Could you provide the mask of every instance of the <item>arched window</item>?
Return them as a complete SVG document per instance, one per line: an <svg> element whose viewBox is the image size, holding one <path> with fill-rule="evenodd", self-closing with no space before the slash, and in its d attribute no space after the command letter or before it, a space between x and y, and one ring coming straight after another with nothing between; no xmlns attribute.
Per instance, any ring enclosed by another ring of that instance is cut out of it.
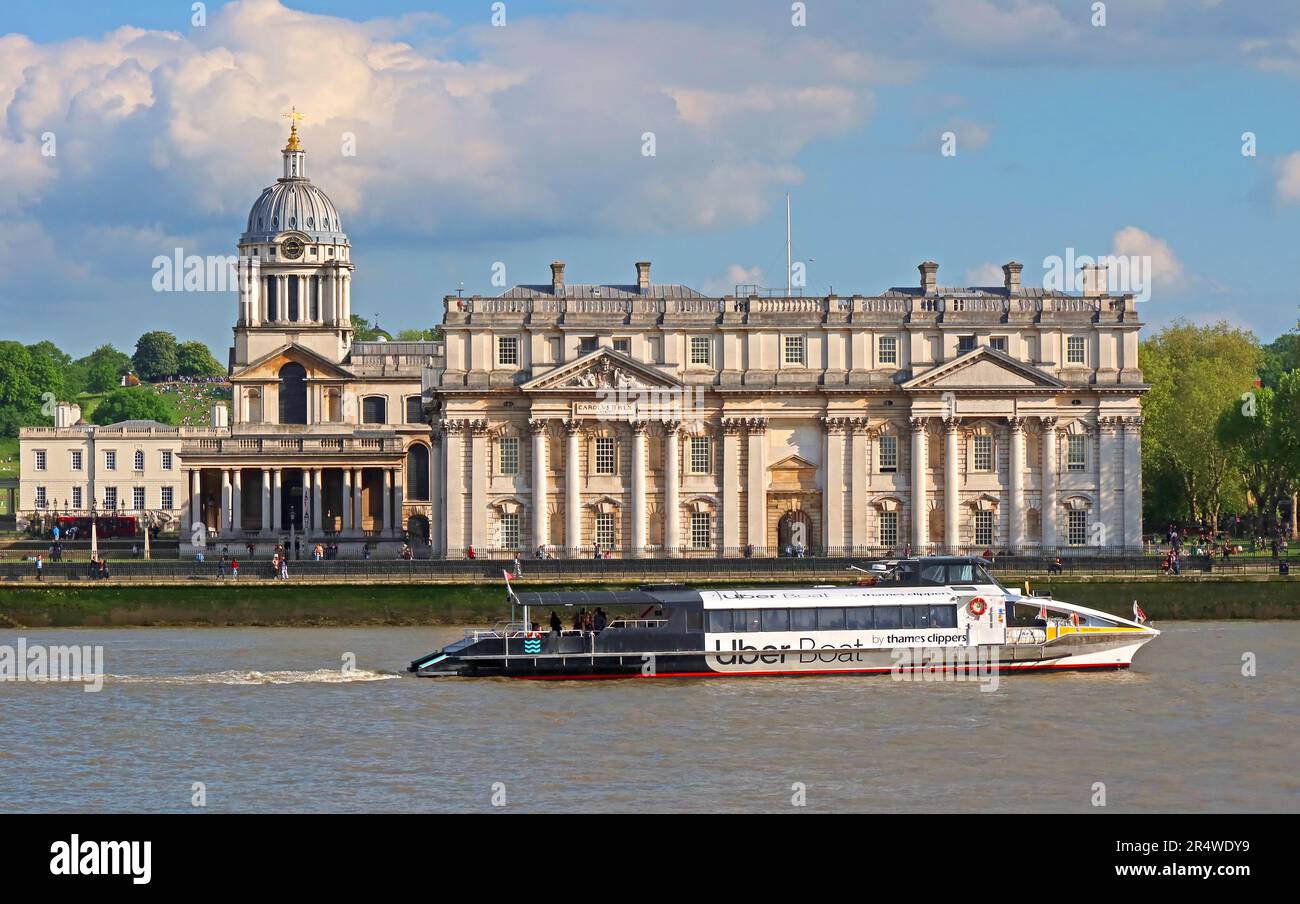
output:
<svg viewBox="0 0 1300 904"><path fill-rule="evenodd" d="M409 447L406 464L407 488L407 499L427 502L429 498L429 448L422 444L415 444Z"/></svg>
<svg viewBox="0 0 1300 904"><path fill-rule="evenodd" d="M386 409L386 396L370 396L363 399L363 423L374 424L387 424Z"/></svg>
<svg viewBox="0 0 1300 904"><path fill-rule="evenodd" d="M262 421L262 398L260 390L256 389L250 389L247 393L247 416L246 420L251 423L257 423Z"/></svg>
<svg viewBox="0 0 1300 904"><path fill-rule="evenodd" d="M325 398L326 418L327 422L332 423L338 423L342 421L342 397L341 390L337 388L331 388L326 390Z"/></svg>
<svg viewBox="0 0 1300 904"><path fill-rule="evenodd" d="M279 374L280 381L279 394L280 424L307 424L307 414L306 372L303 366L295 362L289 362L282 367Z"/></svg>

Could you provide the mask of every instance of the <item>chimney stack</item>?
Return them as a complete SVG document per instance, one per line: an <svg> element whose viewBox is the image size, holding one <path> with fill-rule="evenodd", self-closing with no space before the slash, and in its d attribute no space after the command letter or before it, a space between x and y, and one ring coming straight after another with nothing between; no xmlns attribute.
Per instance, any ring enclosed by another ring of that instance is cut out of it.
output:
<svg viewBox="0 0 1300 904"><path fill-rule="evenodd" d="M1085 297L1100 297L1106 295L1108 291L1107 266L1100 264L1095 264L1083 267L1083 293Z"/></svg>
<svg viewBox="0 0 1300 904"><path fill-rule="evenodd" d="M921 276L921 287L926 295L933 294L937 291L937 278L938 264L932 261L926 261L917 266Z"/></svg>
<svg viewBox="0 0 1300 904"><path fill-rule="evenodd" d="M54 424L55 428L64 428L74 426L76 421L72 414L72 410L74 406L66 402L58 402L55 409Z"/></svg>
<svg viewBox="0 0 1300 904"><path fill-rule="evenodd" d="M641 294L647 294L651 286L650 273L651 263L648 261L636 262L637 280L638 289Z"/></svg>
<svg viewBox="0 0 1300 904"><path fill-rule="evenodd" d="M1009 296L1019 294L1021 287L1020 277L1024 266L1016 261L1006 263L1002 268L1004 275L1004 286Z"/></svg>
<svg viewBox="0 0 1300 904"><path fill-rule="evenodd" d="M214 404L211 409L211 426L215 428L224 429L229 428L229 409L223 404Z"/></svg>
<svg viewBox="0 0 1300 904"><path fill-rule="evenodd" d="M552 280L552 292L556 295L564 295L565 283L564 276L565 264L560 261L556 261L551 264Z"/></svg>

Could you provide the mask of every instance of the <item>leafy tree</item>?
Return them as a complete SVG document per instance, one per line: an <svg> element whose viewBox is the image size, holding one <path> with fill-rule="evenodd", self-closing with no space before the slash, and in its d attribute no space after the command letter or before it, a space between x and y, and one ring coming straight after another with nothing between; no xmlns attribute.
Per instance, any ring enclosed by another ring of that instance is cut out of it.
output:
<svg viewBox="0 0 1300 904"><path fill-rule="evenodd" d="M0 341L0 434L7 436L16 436L20 427L42 423L42 393L48 391L38 382L43 378L44 368L34 363L30 351L17 341Z"/></svg>
<svg viewBox="0 0 1300 904"><path fill-rule="evenodd" d="M436 331L433 329L405 329L398 332L396 336L396 341L429 341L435 338Z"/></svg>
<svg viewBox="0 0 1300 904"><path fill-rule="evenodd" d="M376 341L380 334L378 330L362 317L357 314L352 314L351 319L352 327L354 331L354 341Z"/></svg>
<svg viewBox="0 0 1300 904"><path fill-rule="evenodd" d="M1190 517L1217 520L1230 496L1242 486L1239 467L1240 461L1219 438L1219 418L1231 404L1242 404L1241 395L1254 388L1262 353L1252 333L1234 328L1225 322L1202 327L1180 319L1141 344L1140 365L1151 389L1142 402L1144 415L1143 468L1151 487L1165 477L1179 490L1174 497L1152 494L1147 523L1156 524L1172 518Z"/></svg>
<svg viewBox="0 0 1300 904"><path fill-rule="evenodd" d="M1243 488L1265 524L1273 523L1281 500L1286 495L1293 475L1284 450L1284 424L1280 421L1276 393L1266 386L1246 393L1246 398L1231 404L1219 418L1218 439L1233 456L1233 465L1240 475Z"/></svg>
<svg viewBox="0 0 1300 904"><path fill-rule="evenodd" d="M206 344L199 341L188 341L180 344L177 349L178 372L181 376L192 377L213 377L225 375L226 370L214 357Z"/></svg>
<svg viewBox="0 0 1300 904"><path fill-rule="evenodd" d="M1292 332L1283 335L1263 347L1263 363L1260 373L1261 383L1266 387L1276 390L1284 373L1300 369L1300 333Z"/></svg>
<svg viewBox="0 0 1300 904"><path fill-rule="evenodd" d="M137 342L132 361L136 373L142 381L155 382L165 377L174 375L178 372L177 345L175 336L171 333L163 331L151 331L142 335Z"/></svg>
<svg viewBox="0 0 1300 904"><path fill-rule="evenodd" d="M120 377L131 370L131 358L124 353L119 351L110 344L104 344L87 356L72 362L65 383L65 391L69 398L73 399L82 392L101 393L106 392L120 385Z"/></svg>
<svg viewBox="0 0 1300 904"><path fill-rule="evenodd" d="M121 388L111 391L94 410L91 419L96 424L110 424L128 420L154 420L167 424L175 424L177 420L175 411L165 398L147 387Z"/></svg>

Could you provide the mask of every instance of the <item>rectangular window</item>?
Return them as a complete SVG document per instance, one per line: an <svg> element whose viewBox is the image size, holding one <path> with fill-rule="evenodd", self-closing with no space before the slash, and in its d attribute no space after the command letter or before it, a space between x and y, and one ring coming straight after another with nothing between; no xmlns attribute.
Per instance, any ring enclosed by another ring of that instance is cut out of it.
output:
<svg viewBox="0 0 1300 904"><path fill-rule="evenodd" d="M884 364L898 364L898 352L897 337L891 336L883 336L879 338L878 349L878 355L879 363Z"/></svg>
<svg viewBox="0 0 1300 904"><path fill-rule="evenodd" d="M621 337L613 339L613 347L614 351L627 355L631 355L631 338Z"/></svg>
<svg viewBox="0 0 1300 904"><path fill-rule="evenodd" d="M170 486L163 486L160 492L160 507L163 509L170 509L174 508L174 488Z"/></svg>
<svg viewBox="0 0 1300 904"><path fill-rule="evenodd" d="M988 472L993 470L993 437L985 435L976 435L974 439L974 471Z"/></svg>
<svg viewBox="0 0 1300 904"><path fill-rule="evenodd" d="M957 354L964 354L974 350L976 346L976 337L972 335L958 336Z"/></svg>
<svg viewBox="0 0 1300 904"><path fill-rule="evenodd" d="M706 366L711 364L711 341L710 337L694 336L690 338L690 355L689 362L693 365L704 365Z"/></svg>
<svg viewBox="0 0 1300 904"><path fill-rule="evenodd" d="M818 630L843 630L845 626L845 609L838 607L832 608L817 608Z"/></svg>
<svg viewBox="0 0 1300 904"><path fill-rule="evenodd" d="M788 631L790 626L790 611L786 609L764 609L761 618L763 631Z"/></svg>
<svg viewBox="0 0 1300 904"><path fill-rule="evenodd" d="M880 512L879 519L879 546L891 548L897 545L898 537L898 512Z"/></svg>
<svg viewBox="0 0 1300 904"><path fill-rule="evenodd" d="M805 336L784 336L783 346L784 350L783 359L785 365L805 366L806 359Z"/></svg>
<svg viewBox="0 0 1300 904"><path fill-rule="evenodd" d="M1085 341L1083 336L1071 336L1067 338L1067 345L1066 358L1067 364L1085 364Z"/></svg>
<svg viewBox="0 0 1300 904"><path fill-rule="evenodd" d="M1005 353L1007 350L1007 337L1001 336L996 336L991 338L990 343L991 348Z"/></svg>
<svg viewBox="0 0 1300 904"><path fill-rule="evenodd" d="M173 469L173 452L170 450L161 450L161 466L162 470L169 471Z"/></svg>
<svg viewBox="0 0 1300 904"><path fill-rule="evenodd" d="M591 336L586 337L581 337L579 341L579 355L585 355L595 351L598 348L597 337Z"/></svg>
<svg viewBox="0 0 1300 904"><path fill-rule="evenodd" d="M497 364L501 366L517 366L519 362L519 342L518 337L510 336L497 337Z"/></svg>
<svg viewBox="0 0 1300 904"><path fill-rule="evenodd" d="M1068 543L1072 546L1084 546L1087 541L1087 510L1070 510L1068 514Z"/></svg>
<svg viewBox="0 0 1300 904"><path fill-rule="evenodd" d="M599 513L596 518L596 544L603 549L613 549L616 541L615 530L615 516L611 513Z"/></svg>
<svg viewBox="0 0 1300 904"><path fill-rule="evenodd" d="M518 513L510 513L501 515L500 528L500 543L502 549L517 549L520 545L520 519Z"/></svg>
<svg viewBox="0 0 1300 904"><path fill-rule="evenodd" d="M615 454L616 448L614 438L606 437L600 437L595 440L595 473L599 475L615 475L615 465L616 461Z"/></svg>
<svg viewBox="0 0 1300 904"><path fill-rule="evenodd" d="M81 450L72 450L70 454L70 462L71 470L79 472L83 470L83 454Z"/></svg>
<svg viewBox="0 0 1300 904"><path fill-rule="evenodd" d="M690 437L690 474L711 474L711 458L712 454L711 439L707 437Z"/></svg>
<svg viewBox="0 0 1300 904"><path fill-rule="evenodd" d="M1086 467L1086 436L1080 435L1069 435L1067 439L1067 471L1084 471Z"/></svg>
<svg viewBox="0 0 1300 904"><path fill-rule="evenodd" d="M698 549L711 548L711 531L710 514L706 512L696 512L691 514L690 528L691 532L691 546Z"/></svg>
<svg viewBox="0 0 1300 904"><path fill-rule="evenodd" d="M735 610L733 614L733 630L738 633L743 632L758 632L762 630L761 622L762 610L756 609Z"/></svg>
<svg viewBox="0 0 1300 904"><path fill-rule="evenodd" d="M896 473L898 468L898 437L885 435L878 438L878 449L879 471L883 473Z"/></svg>
<svg viewBox="0 0 1300 904"><path fill-rule="evenodd" d="M73 509L81 509L83 505L82 486L74 486L72 489L72 498L71 500Z"/></svg>
<svg viewBox="0 0 1300 904"><path fill-rule="evenodd" d="M975 513L974 538L975 544L981 546L991 546L994 542L994 513L990 511L979 511Z"/></svg>
<svg viewBox="0 0 1300 904"><path fill-rule="evenodd" d="M817 617L817 610L814 608L797 608L791 610L791 629L797 631L810 631L816 629Z"/></svg>
<svg viewBox="0 0 1300 904"><path fill-rule="evenodd" d="M117 487L105 487L104 494L104 510L116 510L118 504Z"/></svg>
<svg viewBox="0 0 1300 904"><path fill-rule="evenodd" d="M499 473L503 475L515 475L519 473L519 439L512 437L503 437L498 440Z"/></svg>
<svg viewBox="0 0 1300 904"><path fill-rule="evenodd" d="M133 470L138 471L143 471L145 467L145 453L141 450L135 450L133 457Z"/></svg>
<svg viewBox="0 0 1300 904"><path fill-rule="evenodd" d="M708 631L711 633L732 633L732 610L712 610L708 612Z"/></svg>
<svg viewBox="0 0 1300 904"><path fill-rule="evenodd" d="M144 510L146 507L146 502L145 487L133 487L132 503L133 510Z"/></svg>
<svg viewBox="0 0 1300 904"><path fill-rule="evenodd" d="M421 396L411 396L406 399L405 423L425 423L425 417L423 407L423 401Z"/></svg>
<svg viewBox="0 0 1300 904"><path fill-rule="evenodd" d="M872 607L860 606L858 607L850 607L845 610L845 627L848 629L870 629L873 627L872 616Z"/></svg>
<svg viewBox="0 0 1300 904"><path fill-rule="evenodd" d="M113 450L105 450L105 469L111 471L116 469L116 452Z"/></svg>
<svg viewBox="0 0 1300 904"><path fill-rule="evenodd" d="M47 500L46 487L42 486L37 486L35 492L35 504L37 508L43 509L47 507Z"/></svg>
<svg viewBox="0 0 1300 904"><path fill-rule="evenodd" d="M38 450L34 454L35 470L40 471L45 471L47 468L47 459L46 452L42 450Z"/></svg>

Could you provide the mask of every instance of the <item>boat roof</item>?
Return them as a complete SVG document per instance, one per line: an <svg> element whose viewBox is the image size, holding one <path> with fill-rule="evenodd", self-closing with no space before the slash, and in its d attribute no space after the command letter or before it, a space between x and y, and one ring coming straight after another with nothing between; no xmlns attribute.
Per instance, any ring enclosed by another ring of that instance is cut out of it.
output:
<svg viewBox="0 0 1300 904"><path fill-rule="evenodd" d="M701 599L699 592L681 588L664 590L635 589L631 590L578 590L525 592L516 594L519 604L533 607L594 606L642 606L690 602L699 603Z"/></svg>

